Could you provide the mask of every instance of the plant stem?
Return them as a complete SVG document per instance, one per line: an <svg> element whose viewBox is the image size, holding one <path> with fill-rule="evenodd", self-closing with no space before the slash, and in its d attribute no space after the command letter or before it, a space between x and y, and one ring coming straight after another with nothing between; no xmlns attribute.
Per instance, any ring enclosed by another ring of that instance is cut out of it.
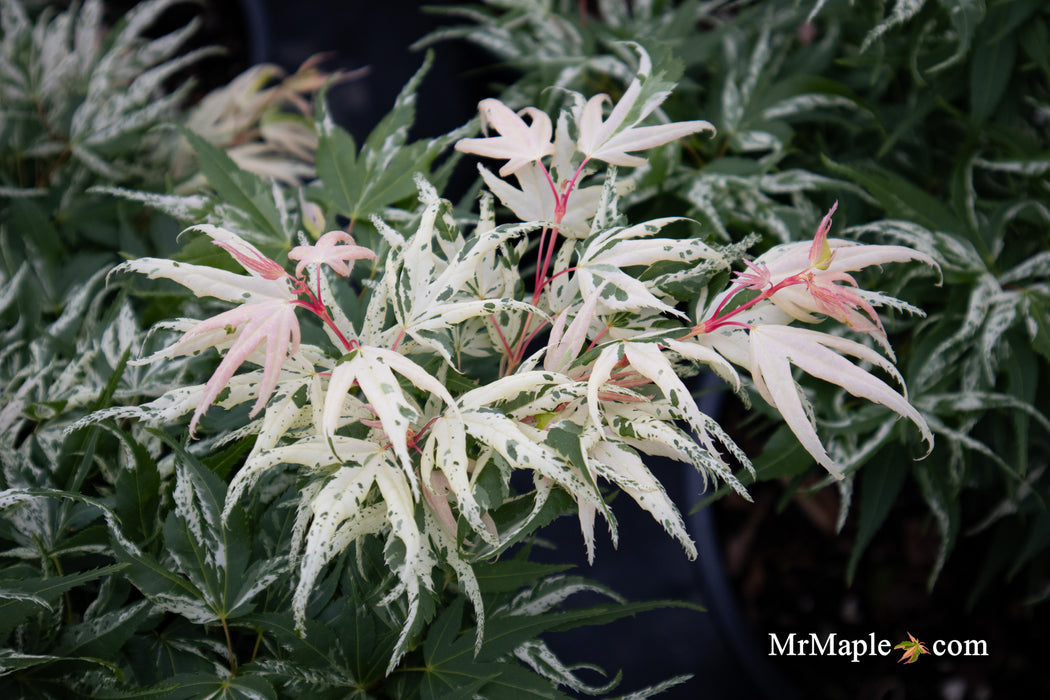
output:
<svg viewBox="0 0 1050 700"><path fill-rule="evenodd" d="M712 317L693 327L689 333L683 336L680 340L716 330L724 325L739 325L747 328L747 324L730 321L729 319L760 302L771 297L782 289L798 284L805 284L804 274L797 274L786 278L764 290L755 298L724 314L719 315L728 302L738 294L743 288L739 289L722 301L713 313Z"/></svg>
<svg viewBox="0 0 1050 700"><path fill-rule="evenodd" d="M514 353L504 335L496 319L494 314L489 314L489 318L492 322L507 354L508 359L512 357Z"/></svg>
<svg viewBox="0 0 1050 700"><path fill-rule="evenodd" d="M225 636L229 660L231 671L231 675L236 675L238 670L238 666L232 643L228 625L226 619L222 617L221 622Z"/></svg>

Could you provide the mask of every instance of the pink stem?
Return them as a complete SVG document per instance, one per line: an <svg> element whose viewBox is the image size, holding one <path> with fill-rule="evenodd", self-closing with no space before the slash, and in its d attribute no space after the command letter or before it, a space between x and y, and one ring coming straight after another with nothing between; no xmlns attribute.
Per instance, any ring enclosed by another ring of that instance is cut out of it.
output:
<svg viewBox="0 0 1050 700"><path fill-rule="evenodd" d="M569 272L575 271L577 267L573 266L560 271L545 280L543 284L544 286L550 283L558 277Z"/></svg>
<svg viewBox="0 0 1050 700"><path fill-rule="evenodd" d="M360 346L356 340L348 340L336 325L324 306L319 300L313 299L309 301L304 301L300 299L293 302L297 305L310 311L320 318L335 334L348 352ZM312 296L312 292L309 292L309 296Z"/></svg>
<svg viewBox="0 0 1050 700"><path fill-rule="evenodd" d="M570 194L574 188L577 180L582 172L585 166L589 161L589 156L581 162L569 183L565 194L562 203L563 208L567 205L567 201Z"/></svg>
<svg viewBox="0 0 1050 700"><path fill-rule="evenodd" d="M514 365L520 363L528 346L536 336L548 322L544 321L540 324L527 337L523 337L522 341L519 345L518 350L514 359Z"/></svg>
<svg viewBox="0 0 1050 700"><path fill-rule="evenodd" d="M542 170L546 178L554 196L556 203L559 197L559 194L551 176L548 170L545 165L541 161L537 161L541 167Z"/></svg>
<svg viewBox="0 0 1050 700"><path fill-rule="evenodd" d="M544 227L541 233L537 256L534 284L534 289L537 290L541 288L541 277L543 273L543 265L544 249L549 228L548 227ZM534 291L534 304L537 298Z"/></svg>
<svg viewBox="0 0 1050 700"><path fill-rule="evenodd" d="M534 305L538 302L543 286L550 280L546 276L554 250L558 232L557 225L551 231L548 241L548 247L546 255L543 262L543 276L534 294ZM557 223L560 224L560 217L557 217Z"/></svg>
<svg viewBox="0 0 1050 700"><path fill-rule="evenodd" d="M783 280L763 291L755 298L724 314L718 315L730 299L736 296L735 293L727 297L717 308L711 318L694 327L684 338L710 332L724 325L735 325L745 327L750 327L746 324L727 320L762 301L771 297L780 290L793 285L806 283L799 273Z"/></svg>
<svg viewBox="0 0 1050 700"><path fill-rule="evenodd" d="M547 273L556 245L560 225L566 213L568 200L589 158L585 158L577 168L572 178L566 186L564 194L559 193L547 167L540 162L541 168L547 180L555 199L554 226L543 230L541 237L537 260L537 272L532 302L534 306L538 304L544 286L556 277L572 268L560 272L548 278ZM523 357L528 345L535 337L545 324L541 324L530 333L530 328L533 314L529 313L522 329L521 339L513 352L508 355L508 370L519 363Z"/></svg>
<svg viewBox="0 0 1050 700"><path fill-rule="evenodd" d="M596 346L603 335L610 330L610 326L607 325L592 341L584 352L588 352Z"/></svg>
<svg viewBox="0 0 1050 700"><path fill-rule="evenodd" d="M508 359L513 357L514 353L506 339L496 319L494 314L490 314L489 318L492 322L502 343L507 354Z"/></svg>

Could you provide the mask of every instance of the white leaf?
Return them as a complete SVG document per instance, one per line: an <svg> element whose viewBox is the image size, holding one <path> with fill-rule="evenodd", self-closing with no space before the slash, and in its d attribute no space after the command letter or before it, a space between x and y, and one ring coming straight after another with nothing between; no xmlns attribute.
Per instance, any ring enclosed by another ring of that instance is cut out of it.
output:
<svg viewBox="0 0 1050 700"><path fill-rule="evenodd" d="M877 365L903 385L903 380L892 365L875 351L858 343L811 330L774 325L760 325L750 331L750 342L752 361L751 372L760 394L779 411L804 448L835 477L842 478L841 470L824 449L806 410L806 404L791 374L792 363L811 375L842 387L851 394L885 406L916 424L931 450L934 439L923 416L899 393L880 380L844 358L835 351L846 353Z"/></svg>

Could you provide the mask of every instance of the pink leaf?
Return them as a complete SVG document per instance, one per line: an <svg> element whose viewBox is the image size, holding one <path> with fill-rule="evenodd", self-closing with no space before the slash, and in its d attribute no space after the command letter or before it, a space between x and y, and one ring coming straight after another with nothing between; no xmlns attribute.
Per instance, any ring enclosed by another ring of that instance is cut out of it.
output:
<svg viewBox="0 0 1050 700"><path fill-rule="evenodd" d="M194 434L200 419L227 385L238 368L262 345L266 346L263 377L259 387L259 395L249 415L254 416L263 408L275 389L282 365L289 355L297 352L300 340L300 332L293 299L275 299L268 301L244 305L201 322L183 336L170 350L171 355L184 354L226 342L232 337L233 343L216 370L206 384L198 406L191 420L190 435Z"/></svg>
<svg viewBox="0 0 1050 700"><path fill-rule="evenodd" d="M376 259L375 253L369 249L362 246L355 245L354 240L347 232L340 230L334 230L326 233L313 245L295 247L288 254L289 259L299 261L296 267L296 276L301 276L303 268L310 264L326 264L335 272L345 277L349 277L352 267L352 262L357 259Z"/></svg>

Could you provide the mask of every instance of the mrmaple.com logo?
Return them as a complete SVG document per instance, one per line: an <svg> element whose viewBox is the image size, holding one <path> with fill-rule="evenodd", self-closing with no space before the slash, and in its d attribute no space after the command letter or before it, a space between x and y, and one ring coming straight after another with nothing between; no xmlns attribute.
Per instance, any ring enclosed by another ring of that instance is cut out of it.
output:
<svg viewBox="0 0 1050 700"><path fill-rule="evenodd" d="M937 640L928 646L908 632L908 639L895 645L887 639L876 640L874 633L870 633L867 638L855 639L841 638L834 632L822 637L816 633L801 636L793 632L783 639L771 632L769 656L837 656L850 658L850 662L857 663L863 657L887 656L900 649L902 655L899 661L912 664L925 654L937 656L988 656L987 640Z"/></svg>

